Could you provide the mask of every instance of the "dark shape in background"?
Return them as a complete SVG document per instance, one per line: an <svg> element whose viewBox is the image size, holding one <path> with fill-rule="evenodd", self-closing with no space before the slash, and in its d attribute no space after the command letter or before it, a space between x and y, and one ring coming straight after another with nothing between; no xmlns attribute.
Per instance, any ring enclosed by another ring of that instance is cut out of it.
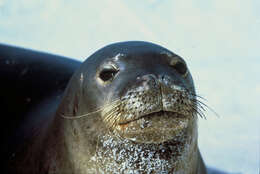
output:
<svg viewBox="0 0 260 174"><path fill-rule="evenodd" d="M26 121L26 117L34 110L35 110L40 103L46 102L46 108L46 112L54 112L63 92L66 87L69 80L74 72L79 66L81 62L64 57L30 50L6 45L0 44L0 103L1 109L0 113L1 117L1 124L0 128L1 136L1 159L3 167L7 166L5 162L15 154L17 144L23 142L26 135L16 131L22 129L22 125ZM50 100L51 98L55 100ZM48 102L52 101L52 103Z"/></svg>

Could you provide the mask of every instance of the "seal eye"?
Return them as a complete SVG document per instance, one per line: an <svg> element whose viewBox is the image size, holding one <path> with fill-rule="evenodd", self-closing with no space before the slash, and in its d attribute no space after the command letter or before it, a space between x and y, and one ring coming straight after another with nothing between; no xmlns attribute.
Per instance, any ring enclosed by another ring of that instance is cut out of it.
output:
<svg viewBox="0 0 260 174"><path fill-rule="evenodd" d="M187 67L186 64L180 61L175 61L171 63L171 65L178 73L182 75L186 75L187 71Z"/></svg>
<svg viewBox="0 0 260 174"><path fill-rule="evenodd" d="M118 72L120 70L118 70L113 67L109 67L111 68L106 68L102 70L101 71L99 75L99 77L102 81L106 82L113 79Z"/></svg>

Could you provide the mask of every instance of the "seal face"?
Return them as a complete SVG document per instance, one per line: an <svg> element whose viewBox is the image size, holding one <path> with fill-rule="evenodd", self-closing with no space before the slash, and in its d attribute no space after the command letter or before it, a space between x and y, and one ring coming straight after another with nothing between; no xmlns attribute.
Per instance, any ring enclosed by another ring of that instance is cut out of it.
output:
<svg viewBox="0 0 260 174"><path fill-rule="evenodd" d="M205 173L203 164L197 146L197 116L199 110L192 78L185 62L181 57L160 46L146 42L133 41L113 44L100 49L88 58L74 74L67 87L57 110L48 127L36 138L32 140L32 147L28 147L25 164L32 163L36 166L31 173L156 173L173 173L184 174ZM42 157L38 161L37 157ZM33 152L37 154L32 156Z"/></svg>
<svg viewBox="0 0 260 174"><path fill-rule="evenodd" d="M79 165L80 171L84 171L92 169L92 172L117 173L155 172L178 173L193 173L197 171L197 161L198 157L197 144L197 105L195 91L192 79L186 64L182 58L166 49L157 45L145 42L125 42L110 45L98 51L87 59L71 80L64 98L58 113L62 113L63 117L72 119L74 123L77 122L77 127L73 127L84 140L84 147L89 146L89 142L93 142L95 148L91 149L96 153L90 152L84 158L85 163L93 164L86 169ZM95 133L91 130L95 127ZM96 120L92 121L94 116Z"/></svg>

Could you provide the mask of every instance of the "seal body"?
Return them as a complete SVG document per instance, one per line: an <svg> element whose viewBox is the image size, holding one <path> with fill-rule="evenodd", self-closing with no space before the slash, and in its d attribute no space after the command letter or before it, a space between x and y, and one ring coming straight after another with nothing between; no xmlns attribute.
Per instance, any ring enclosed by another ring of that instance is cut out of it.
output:
<svg viewBox="0 0 260 174"><path fill-rule="evenodd" d="M7 45L0 44L0 77L1 81L0 90L1 121L2 125L0 128L1 132L1 162L2 173L11 173L7 167L8 162L16 157L17 153L22 151L30 147L28 140L32 139L32 135L36 134L42 129L43 125L42 123L47 123L56 111L62 95L74 71L80 66L81 62L76 61L69 58L16 47ZM12 169L17 167L11 166Z"/></svg>
<svg viewBox="0 0 260 174"><path fill-rule="evenodd" d="M29 119L30 126L21 129L29 139L17 148L9 164L9 171L23 173L135 173L153 173L200 174L207 173L197 146L197 119L199 112L199 107L192 78L185 61L179 56L160 46L146 42L132 41L134 42L123 42L110 45L99 50L88 58L76 71L71 78L66 89L63 93L63 97L59 100L55 100L56 94L47 103L44 110L50 108L51 112L42 114L41 119L33 112ZM32 130L37 130L31 135Z"/></svg>

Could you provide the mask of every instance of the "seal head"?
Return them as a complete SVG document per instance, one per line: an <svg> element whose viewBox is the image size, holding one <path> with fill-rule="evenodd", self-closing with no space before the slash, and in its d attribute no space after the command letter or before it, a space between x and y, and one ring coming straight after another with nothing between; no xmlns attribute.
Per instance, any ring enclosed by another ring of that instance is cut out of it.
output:
<svg viewBox="0 0 260 174"><path fill-rule="evenodd" d="M65 130L62 134L64 142L74 169L79 173L97 173L127 173L146 172L156 173L160 172L173 173L194 173L199 172L202 165L197 147L197 117L198 109L193 80L185 62L181 57L162 47L151 43L134 41L113 44L100 49L86 60L73 76L66 90L56 115L54 130L60 129Z"/></svg>

